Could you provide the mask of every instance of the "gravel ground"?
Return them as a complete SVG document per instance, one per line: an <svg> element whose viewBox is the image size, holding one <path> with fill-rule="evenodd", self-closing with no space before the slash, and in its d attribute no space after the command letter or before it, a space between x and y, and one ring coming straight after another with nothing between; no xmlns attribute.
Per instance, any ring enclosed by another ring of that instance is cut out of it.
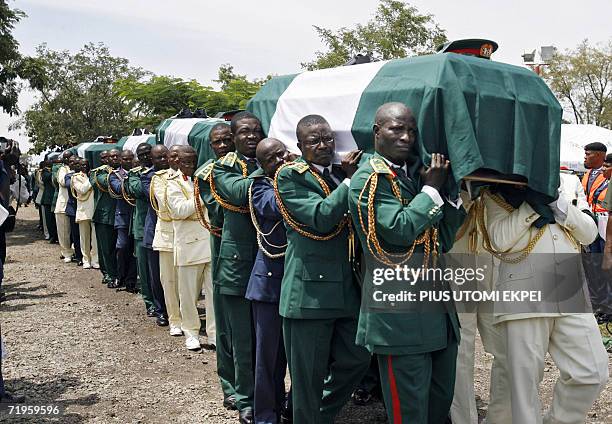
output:
<svg viewBox="0 0 612 424"><path fill-rule="evenodd" d="M138 296L107 289L101 283L101 274L96 270L85 270L59 260L59 248L42 240L36 230L37 210L30 207L20 209L16 231L8 236L8 258L3 286L7 294L7 300L0 308L0 325L10 355L2 364L8 390L27 395L27 405L58 405L64 410L62 418L32 418L0 417L0 422L123 423L238 423L237 412L226 411L222 406L222 397L215 371L215 354L208 351L193 354L185 349L183 338L172 338L150 318L146 317L143 304ZM366 407L347 405L338 418L337 423L386 423L384 409L380 401ZM488 380L491 359L478 344L476 355L476 385L482 415L486 412ZM608 385L589 413L587 423L612 423L612 386ZM549 359L541 389L543 403L548 406L558 372Z"/></svg>

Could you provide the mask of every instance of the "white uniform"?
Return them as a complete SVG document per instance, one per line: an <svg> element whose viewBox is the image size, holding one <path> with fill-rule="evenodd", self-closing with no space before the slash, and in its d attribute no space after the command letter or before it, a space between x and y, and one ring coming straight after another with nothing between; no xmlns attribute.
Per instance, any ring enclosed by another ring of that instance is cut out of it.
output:
<svg viewBox="0 0 612 424"><path fill-rule="evenodd" d="M155 198L157 206L157 220L152 248L159 252L160 274L160 278L164 292L165 303L169 321L171 327L181 328L181 318L178 287L177 269L174 265L174 233L173 224L167 206L167 179L177 171L171 169L159 171L155 173L151 180L150 189Z"/></svg>
<svg viewBox="0 0 612 424"><path fill-rule="evenodd" d="M65 214L68 198L67 188L65 184L65 176L70 170L68 166L62 165L58 170L57 175L58 193L55 210L54 210L61 255L65 258L71 258L73 254L73 250L71 246L70 235L70 224L69 217Z"/></svg>
<svg viewBox="0 0 612 424"><path fill-rule="evenodd" d="M200 328L200 322L196 306L202 286L207 287L206 294L206 330L209 344L216 344L216 333L214 315L211 268L210 234L198 221L195 206L193 182L179 171L168 178L167 197L167 204L171 216L174 230L174 264L177 268L181 317L182 317L182 328L186 335L197 335Z"/></svg>
<svg viewBox="0 0 612 424"><path fill-rule="evenodd" d="M72 176L71 184L77 199L77 204L75 220L79 224L79 229L81 250L83 257L83 267L86 268L90 267L99 268L99 262L97 248L97 240L94 226L92 224L92 219L94 212L94 198L93 189L87 176L80 171Z"/></svg>
<svg viewBox="0 0 612 424"><path fill-rule="evenodd" d="M46 215L44 211L44 207L41 203L42 198L44 193L44 183L42 180L42 169L37 169L35 173L35 183L38 188L38 192L36 197L34 201L41 209L42 223L44 236L47 241L50 237L48 230L46 219Z"/></svg>
<svg viewBox="0 0 612 424"><path fill-rule="evenodd" d="M450 412L453 424L478 424L478 414L475 400L474 379L474 363L476 332L478 329L485 351L494 356L490 379L489 402L487 416L487 424L512 423L509 385L505 347L505 334L500 326L494 326L493 306L491 301L478 303L472 311L459 313L461 341L458 348L454 397ZM498 270L498 261L482 246L482 236L476 224L477 215L476 211L478 199L473 202L468 198L467 193L461 192L463 204L469 212L463 227L460 231L459 238L448 253L450 255L473 255L475 261L474 266L485 270L485 279L477 285L476 289L489 292L493 289ZM470 239L474 240L476 245L470 246Z"/></svg>
<svg viewBox="0 0 612 424"><path fill-rule="evenodd" d="M546 225L542 236L525 259L517 263L500 262L496 290L550 290L569 281L580 281L579 288L568 297L559 296L536 304L527 311L518 303L514 306L495 304L496 320L506 330L506 346L511 385L512 419L515 424L543 423L538 387L543 377L546 352L550 353L561 374L555 385L551 408L545 413L544 422L573 424L584 423L588 411L607 382L608 376L608 360L594 316L590 313L577 313L576 305L588 305L588 295L584 283L579 244L590 244L598 233L594 221L576 207L564 201L566 195L561 192L560 199L553 208L557 223ZM510 212L486 194L487 229L492 247L498 251L516 251L525 248L537 230L531 225L540 217L526 202ZM575 240L568 237L566 230Z"/></svg>

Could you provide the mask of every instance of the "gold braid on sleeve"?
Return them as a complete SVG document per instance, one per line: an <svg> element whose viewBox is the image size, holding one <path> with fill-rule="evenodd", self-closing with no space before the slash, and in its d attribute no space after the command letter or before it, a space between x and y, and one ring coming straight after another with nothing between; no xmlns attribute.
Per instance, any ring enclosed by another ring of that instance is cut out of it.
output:
<svg viewBox="0 0 612 424"><path fill-rule="evenodd" d="M108 188L108 192L111 197L115 199L119 199L123 200L124 198L122 194L122 193L115 193L110 182L111 173L109 173L106 180ZM123 184L123 180L119 174L118 173L116 174L119 179L121 183L122 186Z"/></svg>
<svg viewBox="0 0 612 424"><path fill-rule="evenodd" d="M374 171L368 178L358 197L358 217L361 228L366 237L368 250L376 260L390 267L394 267L402 265L408 261L412 256L417 245L423 245L424 251L423 265L428 268L430 256L433 256L433 264L435 265L439 254L438 249L438 229L434 227L426 230L413 241L412 245L406 253L393 253L386 250L381 246L380 241L376 232L375 197L379 175ZM387 176L395 197L402 203L401 191L397 183L392 176ZM366 226L362 210L363 198L367 188L369 187L367 200L366 204L367 208L367 226Z"/></svg>
<svg viewBox="0 0 612 424"><path fill-rule="evenodd" d="M129 177L129 173L127 177L123 180L122 179L121 189L121 193L123 198L126 202L132 206L136 206L136 202L135 198L130 197L126 192L125 188L125 184Z"/></svg>
<svg viewBox="0 0 612 424"><path fill-rule="evenodd" d="M94 173L94 181L97 188L102 192L106 193L109 191L107 190L101 186L98 180L98 172L102 170L95 170Z"/></svg>
<svg viewBox="0 0 612 424"><path fill-rule="evenodd" d="M200 191L198 177L195 177L194 186L194 197L195 207L199 222L205 228L212 234L220 238L222 229L211 224L206 218L206 214L204 213L203 206L200 200Z"/></svg>
<svg viewBox="0 0 612 424"><path fill-rule="evenodd" d="M212 171L211 171L208 179L212 196L222 207L231 211L245 214L250 212L248 206L237 206L233 205L223 198L217 193L213 175L214 173L214 166ZM242 174L245 179L248 175L247 167L243 160L237 159L236 158L236 162L241 166L242 170Z"/></svg>
<svg viewBox="0 0 612 424"><path fill-rule="evenodd" d="M281 246L276 245L269 242L265 237L268 236L279 226L277 225L282 225L282 221L278 221L272 228L268 233L264 233L258 223L252 199L252 184L251 184L248 191L249 197L249 205L251 220L256 231L256 237L258 246L262 253L268 257L268 258L275 259L281 258L285 256L285 250L287 246L287 243ZM274 248L283 250L279 253L273 254L267 251L262 242L262 240L266 242L266 244Z"/></svg>
<svg viewBox="0 0 612 424"><path fill-rule="evenodd" d="M349 222L349 217L343 218L332 232L326 235L320 235L314 234L304 229L306 225L298 222L295 218L293 218L284 204L278 188L278 178L280 171L288 166L294 165L291 163L287 163L280 166L277 170L274 177L273 184L276 201L285 222L294 230L301 235L308 238L319 241L327 241L337 236ZM328 185L320 176L310 170L311 175L317 180L324 192L326 198L331 192Z"/></svg>

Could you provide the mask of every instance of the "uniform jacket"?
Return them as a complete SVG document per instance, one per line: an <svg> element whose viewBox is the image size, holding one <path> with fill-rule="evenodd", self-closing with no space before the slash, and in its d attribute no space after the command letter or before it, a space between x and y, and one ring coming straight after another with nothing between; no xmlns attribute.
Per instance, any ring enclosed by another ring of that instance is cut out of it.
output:
<svg viewBox="0 0 612 424"><path fill-rule="evenodd" d="M254 229L248 212L242 213L223 208L223 224L221 244L216 265L214 282L216 291L222 294L240 296L244 296L257 252L257 246ZM219 196L230 204L248 209L248 189L251 183L250 179L243 177L241 163L247 165L247 176L260 168L256 163L249 163L244 156L236 152L232 152L216 161L212 170L211 177L215 185L215 189Z"/></svg>
<svg viewBox="0 0 612 424"><path fill-rule="evenodd" d="M69 171L71 172L66 173L64 177L64 185L67 189L68 199L66 203L66 207L65 211L66 215L72 217L76 217L77 201L76 197L72 194L71 185L72 176L74 175L74 171Z"/></svg>
<svg viewBox="0 0 612 424"><path fill-rule="evenodd" d="M90 178L90 182L93 187L95 187L96 194L94 214L91 220L94 222L107 225L114 226L115 220L115 211L116 203L115 199L111 197L108 191L108 186L109 174L112 170L112 168L105 165L91 171Z"/></svg>
<svg viewBox="0 0 612 424"><path fill-rule="evenodd" d="M366 270L363 285L363 303L372 306L376 306L372 300L374 267L387 267L368 259L366 236L358 219L360 207L365 220L367 209L367 195L359 201L359 196L370 175L377 173L379 178L375 194L374 209L376 220L375 230L383 248L389 252L406 253L417 239L427 228L438 227L440 251L445 253L452 247L456 233L465 218L465 211L462 207L457 209L445 202L440 208L427 193L421 192L422 186L417 169L410 169L411 182L401 181L388 166L382 157L375 152L372 158L361 166L351 180L349 204L358 236L366 252ZM393 305L385 305L378 310L361 307L356 343L375 353L388 354L409 354L429 352L446 348L451 334L459 341L459 327L457 315L449 305L432 302L425 305L419 302L412 302L393 312L387 312ZM413 257L405 264L409 267L420 268L423 263L423 245L417 245ZM401 201L393 194L391 182L399 184ZM388 287L388 294L394 286L404 288L408 284L402 281Z"/></svg>
<svg viewBox="0 0 612 424"><path fill-rule="evenodd" d="M275 246L282 246L287 244L286 231L281 214L275 199L274 190L270 179L264 176L262 169L252 173L253 182L251 187L252 201L252 206L259 227L266 237L260 237L261 243L268 253L274 255L285 251L267 244L271 243ZM280 299L281 283L284 271L284 257L276 258L270 258L259 248L247 287L246 298L262 302L278 303Z"/></svg>
<svg viewBox="0 0 612 424"><path fill-rule="evenodd" d="M143 233L143 246L152 249L153 240L155 235L155 231L157 222L157 215L151 204L151 192L150 187L151 181L158 169L152 168L140 176L141 180L142 191L147 193L147 212L145 218Z"/></svg>
<svg viewBox="0 0 612 424"><path fill-rule="evenodd" d="M44 191L44 183L42 179L42 171L41 169L37 169L35 173L34 183L38 190L35 199L35 203L39 205L41 204L41 201L43 197Z"/></svg>
<svg viewBox="0 0 612 424"><path fill-rule="evenodd" d="M495 313L497 321L547 316L557 316L562 313L584 311L588 309L588 296L581 259L580 244L587 245L595 240L597 233L597 227L593 219L575 206L569 204L566 218L562 222L545 225L543 234L529 255L517 264L502 261L499 266L499 274L496 285L496 290L541 290L543 294L542 302L530 302L527 308L523 303L495 302ZM492 247L499 251L516 251L525 247L538 230L531 225L540 217L525 201L520 207L509 212L489 195L484 195L487 217L487 229ZM566 231L574 238L575 242L567 235Z"/></svg>
<svg viewBox="0 0 612 424"><path fill-rule="evenodd" d="M167 205L167 179L177 171L171 169L156 172L151 180L150 186L150 190L155 199L157 211L157 221L152 246L154 250L172 252L174 249L174 232L172 220L169 213Z"/></svg>
<svg viewBox="0 0 612 424"><path fill-rule="evenodd" d="M112 171L109 176L109 185L112 191L113 192L109 192L116 202L115 209L114 228L119 229L126 229L130 227L132 218L133 206L126 201L123 195L124 191L124 186L123 188L124 181L127 177L127 171L122 168Z"/></svg>
<svg viewBox="0 0 612 424"><path fill-rule="evenodd" d="M77 201L76 222L91 220L94 213L94 200L93 189L88 177L84 173L80 172L73 175L71 185L74 191L77 195Z"/></svg>
<svg viewBox="0 0 612 424"><path fill-rule="evenodd" d="M53 187L53 192L51 206L51 210L55 212L58 195L58 190L59 186L58 183L57 176L59 169L64 165L60 163L53 163L52 166L51 170L52 176L51 180Z"/></svg>
<svg viewBox="0 0 612 424"><path fill-rule="evenodd" d="M132 232L135 239L142 240L144 236L144 226L149 203L148 199L149 193L143 190L140 176L150 171L152 169L150 168L135 167L128 172L128 179L126 189L127 194L136 200L136 205L133 213L132 226Z"/></svg>
<svg viewBox="0 0 612 424"><path fill-rule="evenodd" d="M281 287L280 314L287 318L318 319L357 316L360 303L358 285L354 280L348 254L348 231L346 227L335 237L327 241L319 241L303 236L287 225L287 245L284 274ZM326 197L321 186L311 172L308 164L302 159L298 159L291 165L281 170L277 176L277 183L280 196L291 216L305 227L307 231L320 235L329 234L348 214L348 186L342 183Z"/></svg>
<svg viewBox="0 0 612 424"><path fill-rule="evenodd" d="M209 234L200 223L196 214L192 179L185 176L179 171L168 178L167 195L167 203L168 209L173 220L172 222L174 230L174 262L175 266L186 266L206 263L211 261Z"/></svg>
<svg viewBox="0 0 612 424"><path fill-rule="evenodd" d="M66 185L66 181L65 177L70 171L69 166L63 165L58 168L56 179L58 186L58 192L55 209L54 210L55 213L65 213L68 200L68 191Z"/></svg>
<svg viewBox="0 0 612 424"><path fill-rule="evenodd" d="M43 194L41 198L41 204L48 206L52 204L53 197L54 193L54 187L52 181L52 173L50 168L44 168L41 173L41 179L44 185L44 189Z"/></svg>

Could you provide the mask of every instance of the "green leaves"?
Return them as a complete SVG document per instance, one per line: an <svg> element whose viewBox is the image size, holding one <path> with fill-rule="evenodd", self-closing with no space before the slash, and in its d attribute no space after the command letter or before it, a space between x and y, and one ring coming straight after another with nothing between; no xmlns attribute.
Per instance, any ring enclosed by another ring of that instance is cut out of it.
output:
<svg viewBox="0 0 612 424"><path fill-rule="evenodd" d="M563 54L557 52L552 60L544 70L543 77L557 96L565 109L573 114L575 123L584 124L593 124L612 129L612 41L600 46L592 46L585 40L575 48L577 49L567 51Z"/></svg>
<svg viewBox="0 0 612 424"><path fill-rule="evenodd" d="M329 68L342 65L357 54L372 54L375 58L383 60L405 57L409 55L419 55L433 53L437 45L446 41L446 34L433 19L432 15L421 15L416 8L395 0L381 0L374 17L364 25L356 24L354 28L341 28L336 31L316 26L314 27L320 38L327 48L327 51L316 51L314 61L301 63L303 68L309 70Z"/></svg>

